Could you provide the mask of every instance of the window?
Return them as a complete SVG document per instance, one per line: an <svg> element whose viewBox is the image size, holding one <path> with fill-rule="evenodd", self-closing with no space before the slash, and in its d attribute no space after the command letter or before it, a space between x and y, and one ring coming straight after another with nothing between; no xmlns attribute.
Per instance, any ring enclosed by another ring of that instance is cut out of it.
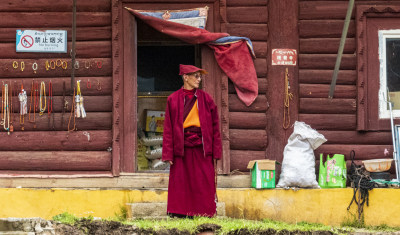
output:
<svg viewBox="0 0 400 235"><path fill-rule="evenodd" d="M393 115L400 118L400 49L400 30L378 30L379 42L379 49L380 71L380 85L379 94L381 94L379 97L379 118L390 118L390 111L388 101L389 99L392 104L393 110Z"/></svg>
<svg viewBox="0 0 400 235"><path fill-rule="evenodd" d="M386 101L390 97L394 101L395 109L393 113L396 117L400 117L400 99L398 99L400 88L400 70L398 64L400 60L400 6L384 4L380 5L370 5L358 4L356 10L357 34L357 72L358 76L357 87L357 130L373 130L391 130L389 105Z"/></svg>

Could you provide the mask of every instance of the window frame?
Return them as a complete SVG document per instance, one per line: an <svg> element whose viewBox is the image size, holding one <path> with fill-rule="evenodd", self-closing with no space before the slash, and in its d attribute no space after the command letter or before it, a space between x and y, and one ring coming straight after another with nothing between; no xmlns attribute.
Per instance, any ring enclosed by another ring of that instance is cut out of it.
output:
<svg viewBox="0 0 400 235"><path fill-rule="evenodd" d="M356 8L357 46L357 74L358 78L357 85L357 130L362 131L370 131L391 130L390 120L390 116L380 117L380 104L383 99L382 94L380 94L381 66L380 59L378 55L379 51L379 30L386 30L393 29L396 22L400 22L400 5L391 5L385 4L379 5L357 4ZM397 25L396 29L400 29Z"/></svg>

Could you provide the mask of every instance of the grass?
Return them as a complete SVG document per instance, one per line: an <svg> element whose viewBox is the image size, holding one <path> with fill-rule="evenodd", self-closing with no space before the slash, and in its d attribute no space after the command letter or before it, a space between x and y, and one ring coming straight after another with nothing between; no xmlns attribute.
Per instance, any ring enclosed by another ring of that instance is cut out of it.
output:
<svg viewBox="0 0 400 235"><path fill-rule="evenodd" d="M240 219L226 218L211 218L197 217L193 219L171 219L171 218L160 220L143 219L129 220L124 219L125 216L116 215L116 217L108 219L109 220L118 221L124 224L134 226L140 229L151 229L155 230L170 229L177 229L181 231L185 230L193 234L197 231L198 227L203 224L213 224L221 226L221 227L217 234L224 235L236 230L246 229L250 232L254 232L258 230L267 230L272 229L278 231L286 230L289 231L303 231L307 232L318 231L330 231L336 234L346 234L357 231L374 232L389 232L400 231L400 228L394 228L386 225L376 226L354 226L350 223L344 224L340 227L327 226L325 225L315 223L301 222L294 224L270 220L257 221ZM79 218L66 212L53 217L53 220L63 223L73 225L83 218ZM121 215L125 215L124 211L121 211ZM93 219L93 217L84 219Z"/></svg>

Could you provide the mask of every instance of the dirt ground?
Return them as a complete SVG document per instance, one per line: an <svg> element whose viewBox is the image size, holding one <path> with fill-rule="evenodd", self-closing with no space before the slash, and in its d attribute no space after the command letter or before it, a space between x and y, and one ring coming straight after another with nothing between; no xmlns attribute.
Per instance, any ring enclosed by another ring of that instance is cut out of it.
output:
<svg viewBox="0 0 400 235"><path fill-rule="evenodd" d="M127 234L131 235L135 234L136 235L192 235L189 231L179 231L175 229L167 230L159 230L155 231L152 229L145 229L147 230L140 229L134 226L130 226L122 224L118 222L112 221L97 221L87 220L84 219L72 226L55 222L54 221L55 226L56 234L61 235L84 235L88 234L92 235L123 235ZM294 231L289 232L284 230L278 232L272 229L256 231L249 231L246 229L242 229L230 232L229 235L251 235L255 234L270 235L275 234L284 235L295 234L304 235L308 234L317 235L330 235L334 233L327 231L315 231L311 233L310 232ZM218 234L218 230L220 229L220 225L210 224L201 224L197 229L196 235L199 234L207 235L212 234Z"/></svg>

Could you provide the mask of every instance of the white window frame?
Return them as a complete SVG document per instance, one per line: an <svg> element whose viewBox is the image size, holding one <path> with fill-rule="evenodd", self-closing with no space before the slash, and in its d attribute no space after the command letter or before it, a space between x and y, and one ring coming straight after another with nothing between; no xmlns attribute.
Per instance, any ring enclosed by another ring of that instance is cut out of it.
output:
<svg viewBox="0 0 400 235"><path fill-rule="evenodd" d="M379 118L382 119L386 119L390 118L390 112L387 108L387 102L385 101L385 97L388 97L387 90L387 80L386 75L387 77L386 68L386 39L389 38L396 38L400 39L400 29L396 29L394 30L380 30L378 31L379 43L379 51L380 73L380 85L378 97L379 97ZM400 117L400 110L393 110L393 117Z"/></svg>

